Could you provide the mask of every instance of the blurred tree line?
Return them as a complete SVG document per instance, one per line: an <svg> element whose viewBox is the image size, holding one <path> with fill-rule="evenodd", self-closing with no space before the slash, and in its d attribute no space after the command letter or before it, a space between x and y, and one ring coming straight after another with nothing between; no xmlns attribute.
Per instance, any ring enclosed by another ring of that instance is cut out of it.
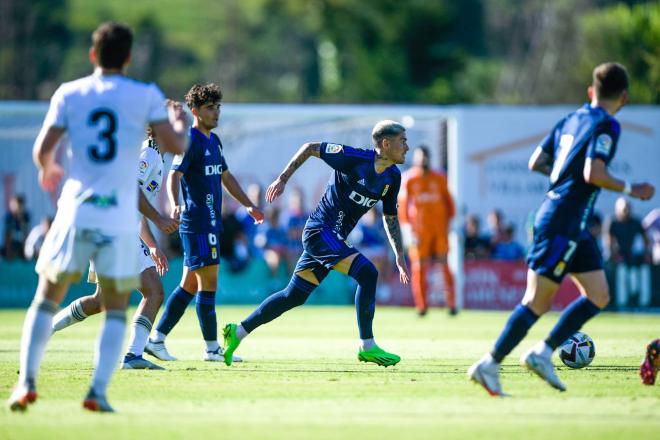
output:
<svg viewBox="0 0 660 440"><path fill-rule="evenodd" d="M59 83L89 73L87 54L90 32L103 20L127 21L135 29L136 37L130 74L140 79L157 82L169 96L180 98L193 83L213 81L221 84L228 102L326 102L493 103L529 104L574 103L583 100L594 64L615 59L627 65L632 78L632 101L660 104L660 4L656 1L575 0L367 0L298 0L146 1L116 0L108 4L83 0L0 0L0 99L47 99Z"/></svg>

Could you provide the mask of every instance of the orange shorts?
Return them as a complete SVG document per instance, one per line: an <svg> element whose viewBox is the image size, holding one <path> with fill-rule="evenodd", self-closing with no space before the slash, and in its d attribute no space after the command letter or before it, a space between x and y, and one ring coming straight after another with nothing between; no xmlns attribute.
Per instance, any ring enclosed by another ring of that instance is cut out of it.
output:
<svg viewBox="0 0 660 440"><path fill-rule="evenodd" d="M441 234L430 235L426 234L421 234L418 238L417 246L410 247L409 254L411 258L424 259L439 255L445 255L449 252L448 236Z"/></svg>

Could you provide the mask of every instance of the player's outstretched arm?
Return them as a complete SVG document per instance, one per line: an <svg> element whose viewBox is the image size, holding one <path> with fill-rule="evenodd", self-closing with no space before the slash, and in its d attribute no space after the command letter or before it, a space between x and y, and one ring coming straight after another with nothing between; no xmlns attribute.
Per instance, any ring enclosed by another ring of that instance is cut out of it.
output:
<svg viewBox="0 0 660 440"><path fill-rule="evenodd" d="M162 215L152 206L138 187L138 209L140 213L153 222L159 229L168 234L175 232L178 229L179 223L178 219L172 219Z"/></svg>
<svg viewBox="0 0 660 440"><path fill-rule="evenodd" d="M403 284L409 284L410 277L404 256L403 244L400 226L396 215L383 215L383 220L388 238L396 257L396 265L399 270L400 280Z"/></svg>
<svg viewBox="0 0 660 440"><path fill-rule="evenodd" d="M279 176L268 188L266 192L266 199L270 204L283 193L286 184L295 171L310 157L320 157L320 147L321 143L315 142L311 142L303 145L296 153Z"/></svg>
<svg viewBox="0 0 660 440"><path fill-rule="evenodd" d="M553 158L547 153L546 154L540 146L535 149L528 163L528 167L530 171L534 171L548 176L551 174L553 162Z"/></svg>
<svg viewBox="0 0 660 440"><path fill-rule="evenodd" d="M149 226L146 217L142 217L140 224L140 230L139 235L142 240L147 246L156 266L157 271L161 277L169 268L167 259L165 255L158 246L158 243Z"/></svg>
<svg viewBox="0 0 660 440"><path fill-rule="evenodd" d="M222 182L223 186L231 196L245 207L249 215L255 220L255 224L261 224L264 219L264 215L260 209L253 204L244 192L236 179L230 171L228 169L222 173Z"/></svg>
<svg viewBox="0 0 660 440"><path fill-rule="evenodd" d="M603 188L618 192L622 192L636 198L643 200L647 200L653 197L655 190L654 186L646 182L634 184L618 179L610 174L605 163L602 159L588 157L585 161L583 172L583 177L587 183Z"/></svg>
<svg viewBox="0 0 660 440"><path fill-rule="evenodd" d="M63 128L50 126L52 127L42 129L39 134L35 142L33 149L33 160L39 171L39 183L44 190L50 192L54 191L59 183L64 173L63 168L55 161L55 150L65 130Z"/></svg>

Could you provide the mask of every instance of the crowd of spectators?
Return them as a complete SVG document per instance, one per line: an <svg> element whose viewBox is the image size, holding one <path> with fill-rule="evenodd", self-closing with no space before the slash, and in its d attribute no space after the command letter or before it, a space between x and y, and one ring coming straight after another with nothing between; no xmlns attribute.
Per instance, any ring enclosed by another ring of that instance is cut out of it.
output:
<svg viewBox="0 0 660 440"><path fill-rule="evenodd" d="M653 286L660 290L660 207L653 210L642 219L634 215L630 202L622 196L616 202L611 216L602 217L598 212L591 217L588 228L602 252L609 283L615 296L615 307L660 305L660 297L652 292ZM236 272L243 270L252 259L262 259L266 263L273 278L291 273L302 250L301 235L309 213L306 209L303 190L291 187L285 202L279 205L263 206L263 189L254 183L247 188L248 197L266 213L266 220L262 226L255 225L251 217L229 200L224 203L222 215L223 231L220 247L220 254L230 270ZM526 254L525 246L516 240L515 224L505 221L502 211L495 209L487 213L485 231L477 214L467 214L462 228L465 261L480 260L524 261ZM16 193L8 200L4 223L4 239L1 250L2 257L7 260L35 260L53 218L44 218L30 230L31 219L24 196ZM392 259L378 204L364 216L347 239L375 264L381 274L387 275L392 267ZM175 233L170 238L170 247L175 255L180 252Z"/></svg>

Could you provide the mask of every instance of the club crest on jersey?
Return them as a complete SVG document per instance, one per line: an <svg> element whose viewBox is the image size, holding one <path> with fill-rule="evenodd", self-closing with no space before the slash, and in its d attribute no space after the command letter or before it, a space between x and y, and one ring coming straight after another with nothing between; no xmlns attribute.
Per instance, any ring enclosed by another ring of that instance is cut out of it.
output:
<svg viewBox="0 0 660 440"><path fill-rule="evenodd" d="M148 167L148 163L144 160L141 160L139 163L139 170L140 174L144 174L146 171Z"/></svg>
<svg viewBox="0 0 660 440"><path fill-rule="evenodd" d="M353 190L349 196L350 199L359 205L367 207L373 207L377 202L377 200L369 198L358 193L354 191Z"/></svg>
<svg viewBox="0 0 660 440"><path fill-rule="evenodd" d="M327 154L334 154L338 153L342 151L342 145L332 143L328 143L325 150Z"/></svg>
<svg viewBox="0 0 660 440"><path fill-rule="evenodd" d="M217 175L221 175L222 173L222 164L218 164L216 165L206 165L205 168L205 174L206 176Z"/></svg>
<svg viewBox="0 0 660 440"><path fill-rule="evenodd" d="M390 185L388 184L386 184L381 195L381 196L385 196L387 192L389 189Z"/></svg>
<svg viewBox="0 0 660 440"><path fill-rule="evenodd" d="M611 150L612 144L612 138L607 134L603 133L597 137L596 142L596 152L606 155L609 155Z"/></svg>

